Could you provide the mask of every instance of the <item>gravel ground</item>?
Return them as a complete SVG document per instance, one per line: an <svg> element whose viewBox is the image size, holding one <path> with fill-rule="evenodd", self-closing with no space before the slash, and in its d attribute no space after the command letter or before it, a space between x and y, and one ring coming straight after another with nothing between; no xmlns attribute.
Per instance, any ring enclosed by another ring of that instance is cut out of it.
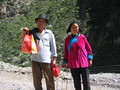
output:
<svg viewBox="0 0 120 90"><path fill-rule="evenodd" d="M7 63L1 62L0 63L0 90L34 90L33 82L32 77L31 69L30 67L26 68L23 68L11 65ZM98 74L90 74L90 80L91 86L91 90L120 90L120 74L112 73L102 73ZM69 73L66 73L61 71L61 73L60 77L56 78L55 77L55 82L56 90L74 90L72 77L71 76ZM43 89L46 90L45 81L43 78Z"/></svg>

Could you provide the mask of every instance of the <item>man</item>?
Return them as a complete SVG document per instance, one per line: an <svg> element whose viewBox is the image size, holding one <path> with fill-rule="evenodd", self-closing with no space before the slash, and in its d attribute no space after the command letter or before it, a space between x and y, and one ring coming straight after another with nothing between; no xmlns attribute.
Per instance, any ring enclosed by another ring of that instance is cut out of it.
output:
<svg viewBox="0 0 120 90"><path fill-rule="evenodd" d="M51 68L56 64L56 59L57 55L56 48L55 38L51 30L49 30L45 28L47 23L48 23L48 20L47 20L45 15L43 14L42 14L38 16L39 17L35 19L37 26L37 28L33 28L35 29L29 31L29 34L33 34L34 38L35 38L38 49L39 50L37 54L33 54L32 57L32 67L33 79L35 90L43 90L42 87L42 78L43 76L41 75L44 75L46 82L47 90L55 90L54 80L53 76L51 72ZM27 28L24 29L28 30Z"/></svg>

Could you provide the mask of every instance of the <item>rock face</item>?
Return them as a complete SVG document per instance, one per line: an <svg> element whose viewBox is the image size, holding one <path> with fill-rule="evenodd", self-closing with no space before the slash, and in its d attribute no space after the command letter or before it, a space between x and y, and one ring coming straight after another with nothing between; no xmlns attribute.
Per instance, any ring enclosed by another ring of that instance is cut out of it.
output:
<svg viewBox="0 0 120 90"><path fill-rule="evenodd" d="M0 19L2 19L6 17L6 2L5 2L1 4L0 9Z"/></svg>
<svg viewBox="0 0 120 90"><path fill-rule="evenodd" d="M22 14L22 10L25 8L34 1L38 1L36 0L3 0L1 1L0 2L0 19L5 19L3 18L11 17L17 15Z"/></svg>

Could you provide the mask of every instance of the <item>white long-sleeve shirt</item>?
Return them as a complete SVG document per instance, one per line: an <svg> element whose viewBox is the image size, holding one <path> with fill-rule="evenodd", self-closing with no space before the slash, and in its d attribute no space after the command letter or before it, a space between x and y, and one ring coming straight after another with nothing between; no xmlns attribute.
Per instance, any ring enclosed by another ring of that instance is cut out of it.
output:
<svg viewBox="0 0 120 90"><path fill-rule="evenodd" d="M37 33L37 37L38 36L40 40L36 40L38 48L39 48L39 52L37 54L33 54L32 57L32 61L34 61L44 63L51 63L51 58L54 56L58 57L57 56L56 46L55 39L54 35L51 30L45 29L45 32L43 34Z"/></svg>

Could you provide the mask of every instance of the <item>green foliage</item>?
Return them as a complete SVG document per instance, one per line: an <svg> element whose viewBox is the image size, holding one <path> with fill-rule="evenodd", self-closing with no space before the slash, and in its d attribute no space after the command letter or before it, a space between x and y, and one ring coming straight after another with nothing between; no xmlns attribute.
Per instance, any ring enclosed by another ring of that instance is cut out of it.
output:
<svg viewBox="0 0 120 90"><path fill-rule="evenodd" d="M0 1L0 6L3 5L3 0Z"/></svg>
<svg viewBox="0 0 120 90"><path fill-rule="evenodd" d="M11 64L15 64L19 66L28 66L32 64L28 63L29 61L30 63L30 54L28 54L21 52L20 47L20 43L22 36L22 32L20 29L24 27L29 27L27 28L32 29L37 26L36 25L35 23L35 19L38 15L42 13L46 14L49 21L47 28L52 30L55 35L57 43L58 59L57 61L59 64L63 56L63 50L64 40L67 35L66 32L67 28L71 21L75 20L79 22L81 22L82 33L86 34L93 49L94 59L94 65L100 66L103 65L107 65L120 64L119 57L120 59L120 54L119 56L120 50L120 28L119 24L120 18L120 9L119 5L120 1L116 0L110 0L109 2L105 0L99 0L101 1L93 0L36 0L31 3L32 4L25 3L21 3L20 8L19 10L17 7L11 6L14 4L7 3L7 10L8 10L6 15L10 18L6 18L0 22L0 60L11 63ZM0 0L0 6L2 6L4 2L4 0ZM15 14L19 12L17 15Z"/></svg>
<svg viewBox="0 0 120 90"><path fill-rule="evenodd" d="M66 35L66 30L68 26L72 20L77 20L77 19L79 15L77 14L78 12L79 7L76 6L77 0L69 1L71 0L62 0L64 1L58 0L44 0L40 1L34 1L29 5L28 5L25 3L21 4L20 14L23 14L21 15L16 16L6 19L5 20L0 22L0 32L1 30L0 37L0 52L1 50L0 55L3 57L0 57L0 59L6 62L11 62L9 63L15 64L19 66L32 65L28 63L24 65L23 64L23 63L31 60L30 58L30 54L22 53L20 49L20 43L22 36L22 32L20 29L20 28L27 27L30 29L33 29L35 26L36 28L35 19L38 15L42 13L46 14L48 19L49 19L49 24L48 22L47 28L52 30L55 35L57 43L58 59L58 63L62 58L63 52L63 48L64 40L67 34ZM11 9L14 13L15 9L14 7L13 9L11 5L7 5L9 6L8 9Z"/></svg>

